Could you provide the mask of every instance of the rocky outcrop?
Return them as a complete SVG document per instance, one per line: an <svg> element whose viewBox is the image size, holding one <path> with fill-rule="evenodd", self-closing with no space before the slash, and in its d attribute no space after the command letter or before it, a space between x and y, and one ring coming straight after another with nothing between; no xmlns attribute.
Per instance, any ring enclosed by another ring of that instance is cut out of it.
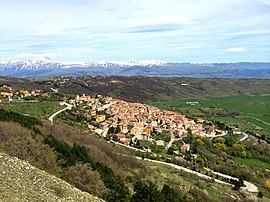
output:
<svg viewBox="0 0 270 202"><path fill-rule="evenodd" d="M0 152L0 198L3 201L48 201L85 201L102 202L103 200L91 195L76 188L64 181L41 170L36 168L31 165L26 161L21 160L15 157L11 157L5 154Z"/></svg>

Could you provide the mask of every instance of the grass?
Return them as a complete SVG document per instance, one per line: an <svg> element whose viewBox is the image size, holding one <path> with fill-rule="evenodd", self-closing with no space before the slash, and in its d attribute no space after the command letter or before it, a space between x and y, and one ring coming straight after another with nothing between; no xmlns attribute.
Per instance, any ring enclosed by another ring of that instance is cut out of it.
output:
<svg viewBox="0 0 270 202"><path fill-rule="evenodd" d="M244 159L236 157L233 157L233 159L237 164L242 165L248 166L251 167L255 167L259 168L266 169L270 170L270 164L267 163L257 159Z"/></svg>
<svg viewBox="0 0 270 202"><path fill-rule="evenodd" d="M168 166L154 163L145 161L142 161L143 165L144 164L150 169L148 173L149 173L145 178L145 180L153 182L160 190L165 182L166 183L173 187L177 187L181 189L183 192L187 192L189 189L196 188L203 190L206 190L215 200L220 201L220 197L225 193L232 193L231 187L229 186L222 185L215 182L210 182L200 178L188 173L174 169Z"/></svg>
<svg viewBox="0 0 270 202"><path fill-rule="evenodd" d="M240 95L235 96L223 97L210 97L201 99L185 100L180 100L160 102L149 102L149 104L154 105L160 108L168 110L177 111L182 113L190 117L197 118L212 119L216 121L220 121L230 126L238 126L244 130L251 130L257 133L262 134L269 134L270 128L270 95L258 95L254 96ZM185 103L191 101L197 101L200 103L193 105L187 104ZM232 113L240 115L237 116L231 115Z"/></svg>
<svg viewBox="0 0 270 202"><path fill-rule="evenodd" d="M230 126L237 126L243 129L248 130L253 130L254 128L254 126L245 120L244 120L239 117L240 118L228 117L213 117L212 119L215 121L219 121L225 123Z"/></svg>
<svg viewBox="0 0 270 202"><path fill-rule="evenodd" d="M270 96L250 96L240 95L238 96L223 97L219 97L213 98L213 97L200 100L201 104L205 106L212 106L219 107L225 109L229 109L238 111L243 112L255 114L266 114L270 115Z"/></svg>
<svg viewBox="0 0 270 202"><path fill-rule="evenodd" d="M50 115L59 110L65 107L59 105L59 102L52 102L44 101L42 102L18 102L6 104L4 107L4 109L22 114L26 114L31 116L38 117L48 118Z"/></svg>
<svg viewBox="0 0 270 202"><path fill-rule="evenodd" d="M99 199L85 192L83 192L64 181L56 177L34 167L27 162L19 159L15 157L11 157L1 152L0 153L1 174L0 177L0 200L7 201L31 201L35 202L44 201L94 201L100 201Z"/></svg>

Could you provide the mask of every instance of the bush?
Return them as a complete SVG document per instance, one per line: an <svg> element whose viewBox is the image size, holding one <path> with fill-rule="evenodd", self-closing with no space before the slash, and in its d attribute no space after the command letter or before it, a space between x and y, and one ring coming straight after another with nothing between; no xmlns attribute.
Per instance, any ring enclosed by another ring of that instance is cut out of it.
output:
<svg viewBox="0 0 270 202"><path fill-rule="evenodd" d="M99 197L104 198L106 197L106 193L108 193L108 191L101 179L100 175L97 171L93 171L91 167L86 165L87 164L76 164L76 165L69 167L65 170L64 176L64 180L65 180L76 187L83 191L87 192Z"/></svg>
<svg viewBox="0 0 270 202"><path fill-rule="evenodd" d="M261 198L263 198L263 194L260 190L258 193L258 197Z"/></svg>

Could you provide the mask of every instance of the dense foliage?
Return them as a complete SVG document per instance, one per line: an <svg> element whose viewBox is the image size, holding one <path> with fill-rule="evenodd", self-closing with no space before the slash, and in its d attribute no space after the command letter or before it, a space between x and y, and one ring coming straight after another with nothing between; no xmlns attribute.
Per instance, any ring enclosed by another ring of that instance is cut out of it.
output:
<svg viewBox="0 0 270 202"><path fill-rule="evenodd" d="M158 190L154 184L150 182L137 181L135 184L134 189L134 193L131 199L132 202L173 202L186 201L186 195L178 192L165 183L162 189L163 190Z"/></svg>
<svg viewBox="0 0 270 202"><path fill-rule="evenodd" d="M30 128L34 127L32 126L35 125L42 125L42 122L38 119L34 117L24 116L20 114L13 112L7 111L3 109L0 109L0 120L3 121L11 121L16 122L20 124L25 127Z"/></svg>
<svg viewBox="0 0 270 202"><path fill-rule="evenodd" d="M48 144L51 147L55 149L55 150L58 154L59 160L63 160L62 166L66 167L75 165L77 163L89 163L91 167L95 170L99 172L100 175L102 180L108 189L109 188L112 192L105 198L109 201L125 201L129 200L130 197L128 188L126 186L120 177L116 176L110 168L103 164L98 162L93 162L88 153L87 149L83 146L82 146L75 144L71 147L71 146L58 140L53 136L49 136L44 139L44 143Z"/></svg>

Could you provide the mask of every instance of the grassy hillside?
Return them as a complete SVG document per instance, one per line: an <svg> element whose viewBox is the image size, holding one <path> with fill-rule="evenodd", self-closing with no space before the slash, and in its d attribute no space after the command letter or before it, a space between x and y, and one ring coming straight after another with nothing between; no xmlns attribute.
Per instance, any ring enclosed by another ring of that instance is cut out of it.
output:
<svg viewBox="0 0 270 202"><path fill-rule="evenodd" d="M264 162L257 159L245 159L234 157L233 158L233 159L237 164L242 165L253 167L257 167L259 168L266 169L270 170L270 164Z"/></svg>
<svg viewBox="0 0 270 202"><path fill-rule="evenodd" d="M10 157L4 153L0 153L0 163L1 167L0 184L0 197L2 201L30 201L34 202L45 201L49 201L53 202L58 201L71 201L98 202L102 200L78 189L74 187L66 182L60 179L41 170L34 167L26 161L21 160L15 157Z"/></svg>
<svg viewBox="0 0 270 202"><path fill-rule="evenodd" d="M44 123L31 128L26 128L22 125L12 122L1 121L0 124L0 151L27 161L33 165L54 175L62 178L71 184L82 190L101 197L108 201L120 201L121 197L125 201L136 201L135 198L140 196L134 194L140 190L143 195L149 193L144 193L145 187L152 197L158 197L160 201L164 201L164 194L169 192L175 199L180 198L180 201L230 201L247 199L252 201L256 200L256 196L245 192L232 190L230 186L225 186L212 182L200 178L171 168L143 161L139 161L134 158L134 152L108 143L93 136L84 134L70 126ZM0 181L5 189L3 197L8 201L12 201L14 197L28 197L31 193L34 197L36 193L31 191L35 184L39 186L39 182L45 183L44 188L49 198L51 193L59 194L62 197L66 197L68 193L75 193L67 189L67 192L62 192L61 186L54 182L47 182L37 177L33 177L30 173L36 171L27 163L23 165L32 169L23 169L22 167L20 172L7 166L16 168L16 166L5 164L7 170L12 171ZM17 189L16 194L12 194L14 178L19 179L18 187L26 186L28 182L34 184L24 189ZM129 193L124 192L124 187L128 187ZM35 133L33 128L40 128ZM24 172L19 176L13 174ZM36 199L40 200L44 196L40 196ZM11 179L8 183L5 181ZM53 195L51 198L55 199Z"/></svg>
<svg viewBox="0 0 270 202"><path fill-rule="evenodd" d="M55 112L59 110L64 108L64 107L59 105L59 102L54 102L45 101L41 102L20 102L8 103L3 107L5 110L12 111L30 116L37 117L47 118Z"/></svg>

